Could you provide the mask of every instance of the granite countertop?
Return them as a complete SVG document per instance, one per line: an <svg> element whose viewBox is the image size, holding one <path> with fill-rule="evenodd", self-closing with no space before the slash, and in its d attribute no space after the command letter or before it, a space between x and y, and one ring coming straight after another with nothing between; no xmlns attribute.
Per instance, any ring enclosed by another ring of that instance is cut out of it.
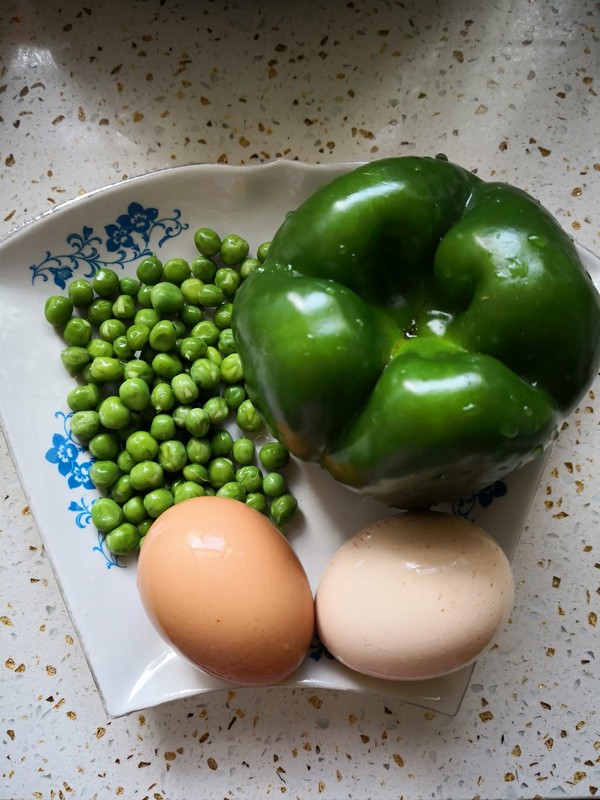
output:
<svg viewBox="0 0 600 800"><path fill-rule="evenodd" d="M584 247L600 252L600 102L600 7L595 0L465 2L347 0L326 2L148 0L45 3L40 0L7 2L0 32L0 235L83 193L164 167L195 163L256 164L283 158L315 163L366 160L401 154L432 155L440 152L486 179L507 180L533 193ZM515 611L498 641L479 661L459 713L453 718L375 695L301 689L243 690L186 699L114 719L104 710L4 440L1 445L0 688L0 798L142 798L161 800L260 798L508 798L593 797L600 786L600 745L598 645L600 605L597 383L561 430L512 565L517 585Z"/></svg>

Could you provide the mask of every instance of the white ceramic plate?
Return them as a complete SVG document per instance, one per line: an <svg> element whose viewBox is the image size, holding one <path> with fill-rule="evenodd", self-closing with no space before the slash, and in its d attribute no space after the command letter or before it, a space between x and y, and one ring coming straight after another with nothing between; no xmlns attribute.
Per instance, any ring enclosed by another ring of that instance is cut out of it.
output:
<svg viewBox="0 0 600 800"><path fill-rule="evenodd" d="M142 255L155 251L161 258L194 256L193 232L197 227L209 225L221 233L236 232L248 238L253 252L260 243L270 239L286 213L326 181L349 169L351 165L309 166L281 160L264 166L242 167L200 165L175 168L133 179L89 194L61 206L14 232L0 243L0 416L21 480L108 714L115 716L204 692L232 687L207 676L172 651L156 633L144 613L137 594L135 561L115 560L105 551L90 521L89 509L97 493L88 482L89 455L69 437L65 396L74 383L58 360L63 342L43 318L45 297L61 292L71 278L90 277L97 268L107 265L131 275ZM304 514L289 527L289 538L304 565L312 585L315 589L323 568L342 542L367 524L390 513L388 508L341 487L315 466L296 464L286 473ZM367 679L341 666L315 645L290 685L376 692L450 714L456 712L469 682L471 667L441 679L410 683ZM544 464L540 461L450 509L482 523L512 557L538 486ZM586 265L596 281L600 278L600 261L587 251L581 251Z"/></svg>

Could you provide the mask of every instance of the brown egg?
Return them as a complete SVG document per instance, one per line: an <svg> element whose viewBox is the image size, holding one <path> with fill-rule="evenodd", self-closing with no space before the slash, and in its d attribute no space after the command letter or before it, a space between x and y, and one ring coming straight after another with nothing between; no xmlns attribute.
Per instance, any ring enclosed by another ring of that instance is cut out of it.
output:
<svg viewBox="0 0 600 800"><path fill-rule="evenodd" d="M138 588L146 611L160 633L182 654L208 674L240 685L265 685L281 681L293 673L306 656L314 630L314 606L311 588L301 563L282 533L262 514L237 500L205 496L188 500L171 507L156 520L147 534L140 552L138 568Z"/></svg>

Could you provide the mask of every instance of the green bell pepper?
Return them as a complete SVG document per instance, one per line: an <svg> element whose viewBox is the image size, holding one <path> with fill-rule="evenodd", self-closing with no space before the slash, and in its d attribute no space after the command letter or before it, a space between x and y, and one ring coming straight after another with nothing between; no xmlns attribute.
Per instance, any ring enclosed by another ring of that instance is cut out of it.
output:
<svg viewBox="0 0 600 800"><path fill-rule="evenodd" d="M424 507L472 494L542 454L556 437L560 425L589 388L600 362L600 298L571 240L548 211L526 193L507 184L487 182L442 158L401 157L377 161L350 171L319 189L286 218L274 237L265 260L244 282L234 300L233 327L250 397L277 438L298 458L320 462L337 480L400 508Z"/></svg>

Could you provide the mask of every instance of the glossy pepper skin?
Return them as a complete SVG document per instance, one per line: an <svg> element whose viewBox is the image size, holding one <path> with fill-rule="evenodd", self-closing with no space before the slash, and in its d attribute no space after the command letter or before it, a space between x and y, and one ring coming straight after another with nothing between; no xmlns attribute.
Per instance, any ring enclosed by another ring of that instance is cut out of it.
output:
<svg viewBox="0 0 600 800"><path fill-rule="evenodd" d="M399 508L416 508L466 496L542 454L556 436L560 424L590 387L600 360L600 298L570 238L547 211L525 192L506 184L488 183L444 159L405 157L377 161L358 168L326 184L289 215L274 236L264 264L244 282L235 299L233 325L250 395L276 436L300 459L320 461L336 479Z"/></svg>

